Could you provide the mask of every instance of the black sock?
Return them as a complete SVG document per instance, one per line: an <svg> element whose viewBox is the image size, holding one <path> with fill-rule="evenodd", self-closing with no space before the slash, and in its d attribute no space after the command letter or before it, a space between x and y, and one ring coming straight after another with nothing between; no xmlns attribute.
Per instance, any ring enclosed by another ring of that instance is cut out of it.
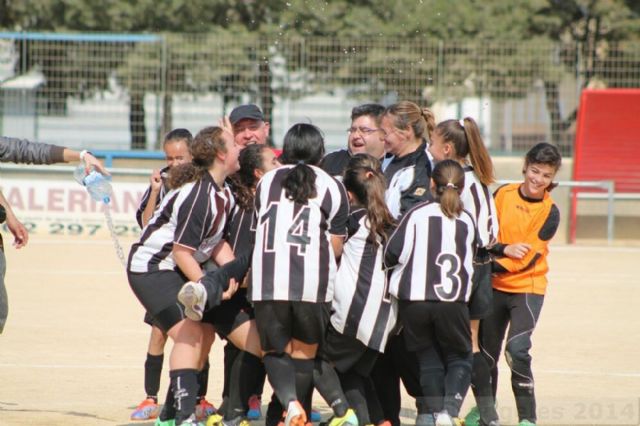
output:
<svg viewBox="0 0 640 426"><path fill-rule="evenodd" d="M368 403L366 398L365 381L363 377L354 372L348 372L343 374L338 373L342 387L348 402L348 405L353 408L358 418L358 423L361 425L366 425L371 423L369 413Z"/></svg>
<svg viewBox="0 0 640 426"><path fill-rule="evenodd" d="M264 383L266 373L262 359L250 353L244 352L243 363L243 378L241 382L241 396L243 404L248 411L248 401L251 396L254 395L261 399Z"/></svg>
<svg viewBox="0 0 640 426"><path fill-rule="evenodd" d="M208 386L209 370L210 366L208 358L204 363L203 369L199 371L197 376L199 388L198 389L198 402L205 398L208 390Z"/></svg>
<svg viewBox="0 0 640 426"><path fill-rule="evenodd" d="M295 373L295 367L289 354L283 353L279 354L273 353L269 353L264 356L263 361L268 378L278 398L285 409L288 407L289 402L297 400L295 384L296 380Z"/></svg>
<svg viewBox="0 0 640 426"><path fill-rule="evenodd" d="M471 352L464 354L452 354L447 357L446 373L445 378L445 392L444 409L453 417L458 417L461 406L469 387L471 379L472 359Z"/></svg>
<svg viewBox="0 0 640 426"><path fill-rule="evenodd" d="M311 398L308 396L313 392L314 380L313 376L314 372L314 359L293 359L296 372L296 390L297 398L301 403L306 412L308 417L310 416L311 406Z"/></svg>
<svg viewBox="0 0 640 426"><path fill-rule="evenodd" d="M417 352L419 362L420 382L425 401L428 408L428 413L434 413L441 412L444 407L444 388L445 372L443 364L438 351L433 347Z"/></svg>
<svg viewBox="0 0 640 426"><path fill-rule="evenodd" d="M266 414L265 419L265 426L277 426L283 419L283 411L286 409L282 407L280 402L275 393L272 393L271 399L268 405Z"/></svg>
<svg viewBox="0 0 640 426"><path fill-rule="evenodd" d="M156 355L152 355L148 352L145 363L144 384L147 398L154 398L157 402L157 398L159 390L164 354Z"/></svg>
<svg viewBox="0 0 640 426"><path fill-rule="evenodd" d="M314 369L314 384L321 396L322 396L333 411L336 417L341 417L345 415L349 407L348 406L346 398L343 392L337 375L333 367L328 362L316 357Z"/></svg>
<svg viewBox="0 0 640 426"><path fill-rule="evenodd" d="M198 372L196 369L179 369L170 371L171 382L172 384L176 412L175 419L175 424L178 425L185 421L195 413L195 409L198 390L198 382L197 378Z"/></svg>
<svg viewBox="0 0 640 426"><path fill-rule="evenodd" d="M248 400L254 387L252 380L264 370L261 360L248 352L241 351L239 355L235 358L234 365L232 366L230 378L229 396L224 415L226 420L231 420L240 416L244 417L248 409Z"/></svg>
<svg viewBox="0 0 640 426"><path fill-rule="evenodd" d="M159 416L160 420L163 421L174 419L176 414L175 402L172 383L170 383L168 387L164 405L161 412Z"/></svg>
<svg viewBox="0 0 640 426"><path fill-rule="evenodd" d="M479 352L473 354L473 362L471 382L471 387L474 394L481 420L487 424L492 421L499 419L496 411L491 384L491 375L490 368L484 356Z"/></svg>

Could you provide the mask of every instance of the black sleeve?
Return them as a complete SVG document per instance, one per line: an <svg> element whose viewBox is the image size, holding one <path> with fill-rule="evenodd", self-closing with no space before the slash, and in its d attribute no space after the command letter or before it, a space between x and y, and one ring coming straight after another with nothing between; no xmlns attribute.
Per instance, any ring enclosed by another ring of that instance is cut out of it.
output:
<svg viewBox="0 0 640 426"><path fill-rule="evenodd" d="M499 257L503 257L504 255L504 251L507 245L505 244L499 243L495 243L494 245L488 248L487 249L489 253L495 256Z"/></svg>
<svg viewBox="0 0 640 426"><path fill-rule="evenodd" d="M538 234L539 239L543 241L549 241L555 234L559 226L560 218L560 214L559 210L555 204L553 204L550 209L549 214Z"/></svg>
<svg viewBox="0 0 640 426"><path fill-rule="evenodd" d="M215 270L207 272L200 281L204 286L207 291L207 307L210 309L220 304L222 300L222 294L229 288L229 281L233 278L238 282L242 281L250 266L252 257L252 252L248 252L230 262Z"/></svg>

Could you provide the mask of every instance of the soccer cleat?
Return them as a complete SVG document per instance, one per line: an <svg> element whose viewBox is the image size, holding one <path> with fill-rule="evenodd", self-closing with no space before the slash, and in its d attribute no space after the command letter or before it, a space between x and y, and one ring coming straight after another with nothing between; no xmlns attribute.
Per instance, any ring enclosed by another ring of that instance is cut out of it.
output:
<svg viewBox="0 0 640 426"><path fill-rule="evenodd" d="M151 420L157 418L160 412L160 407L157 403L157 401L152 398L147 398L140 403L134 410L131 415L130 420Z"/></svg>
<svg viewBox="0 0 640 426"><path fill-rule="evenodd" d="M262 417L261 408L261 401L257 395L251 395L248 401L249 408L247 412L247 420L258 420Z"/></svg>
<svg viewBox="0 0 640 426"><path fill-rule="evenodd" d="M416 426L435 426L435 420L433 414L429 413L422 413L417 415L416 422Z"/></svg>
<svg viewBox="0 0 640 426"><path fill-rule="evenodd" d="M223 421L223 417L220 413L215 413L208 417L206 421L206 426L221 426Z"/></svg>
<svg viewBox="0 0 640 426"><path fill-rule="evenodd" d="M353 409L348 409L343 417L333 417L328 421L328 426L357 426L359 425L357 417Z"/></svg>
<svg viewBox="0 0 640 426"><path fill-rule="evenodd" d="M307 421L306 414L304 409L298 401L291 401L288 405L286 414L284 422L284 426L305 426Z"/></svg>
<svg viewBox="0 0 640 426"><path fill-rule="evenodd" d="M435 415L435 426L465 426L464 420L456 417L452 417L445 411Z"/></svg>
<svg viewBox="0 0 640 426"><path fill-rule="evenodd" d="M251 423L243 416L239 416L231 420L223 419L221 426L251 426Z"/></svg>
<svg viewBox="0 0 640 426"><path fill-rule="evenodd" d="M205 424L199 421L195 418L195 414L192 414L189 418L182 422L181 422L179 426L205 426Z"/></svg>
<svg viewBox="0 0 640 426"><path fill-rule="evenodd" d="M530 421L526 419L522 420L518 423L518 426L535 426L535 423Z"/></svg>
<svg viewBox="0 0 640 426"><path fill-rule="evenodd" d="M185 315L190 319L194 321L201 321L203 315L207 297L207 291L202 283L189 281L183 285L177 296L178 300L185 306Z"/></svg>
<svg viewBox="0 0 640 426"><path fill-rule="evenodd" d="M466 426L480 426L480 414L479 410L477 406L474 406L465 417L464 421Z"/></svg>
<svg viewBox="0 0 640 426"><path fill-rule="evenodd" d="M175 426L175 421L174 419L160 420L159 416L155 421L154 426Z"/></svg>
<svg viewBox="0 0 640 426"><path fill-rule="evenodd" d="M317 411L312 409L310 416L310 421L314 423L320 422L321 420L321 414Z"/></svg>
<svg viewBox="0 0 640 426"><path fill-rule="evenodd" d="M197 420L202 421L206 420L210 416L216 413L216 409L214 405L207 401L203 396L196 405L195 410L195 415Z"/></svg>

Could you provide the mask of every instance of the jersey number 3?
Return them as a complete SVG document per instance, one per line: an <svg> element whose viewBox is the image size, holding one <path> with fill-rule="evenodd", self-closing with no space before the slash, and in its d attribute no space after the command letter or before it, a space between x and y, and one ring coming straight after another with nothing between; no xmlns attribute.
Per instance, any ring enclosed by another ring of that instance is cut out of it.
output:
<svg viewBox="0 0 640 426"><path fill-rule="evenodd" d="M450 253L441 253L436 260L436 264L440 267L441 283L435 284L434 288L436 295L440 300L450 302L458 299L461 288L461 280L459 276L460 266L460 260L457 255Z"/></svg>
<svg viewBox="0 0 640 426"><path fill-rule="evenodd" d="M309 228L310 208L305 205L295 216L293 222L287 231L286 242L291 245L298 246L298 255L305 255L307 246L311 240L308 232ZM275 252L275 231L277 218L278 202L272 202L260 219L260 225L264 227L264 252Z"/></svg>

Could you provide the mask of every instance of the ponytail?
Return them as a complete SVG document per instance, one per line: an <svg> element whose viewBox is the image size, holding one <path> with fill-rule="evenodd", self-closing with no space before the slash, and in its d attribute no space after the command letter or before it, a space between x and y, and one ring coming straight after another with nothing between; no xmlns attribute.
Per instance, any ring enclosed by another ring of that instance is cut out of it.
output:
<svg viewBox="0 0 640 426"><path fill-rule="evenodd" d="M387 240L387 232L390 227L394 223L394 219L388 209L385 199L386 182L384 176L380 171L379 160L367 154L356 154L351 160L345 171L343 181L345 187L353 196L356 199L357 203L366 209L370 232L366 240L376 248L378 247L378 237L384 244Z"/></svg>
<svg viewBox="0 0 640 426"><path fill-rule="evenodd" d="M445 216L451 219L459 217L463 209L463 205L460 194L464 186L465 177L464 176L464 171L458 162L453 160L447 159L437 163L433 171L432 176L435 186L435 191L434 195L435 199L440 205L441 210Z"/></svg>
<svg viewBox="0 0 640 426"><path fill-rule="evenodd" d="M168 172L168 177L167 184L170 189L175 189L180 187L187 183L199 180L207 172L207 168L198 167L192 163L185 163L172 167Z"/></svg>
<svg viewBox="0 0 640 426"><path fill-rule="evenodd" d="M436 127L435 116L431 109L427 108L422 108L422 115L426 122L426 134L422 136L425 137L430 140L432 134Z"/></svg>
<svg viewBox="0 0 640 426"><path fill-rule="evenodd" d="M293 164L294 166L288 170L282 184L287 198L297 203L306 204L309 199L317 196L317 191L315 183L316 175L312 168L308 164L315 165L319 164L324 154L324 141L322 133L316 126L306 123L299 123L292 126L287 132L284 138L283 147L283 152L281 157L283 164Z"/></svg>
<svg viewBox="0 0 640 426"><path fill-rule="evenodd" d="M317 191L315 183L316 175L312 168L302 162L300 162L288 170L284 178L282 185L285 190L285 194L287 198L296 203L303 204L307 204L308 200L317 196Z"/></svg>
<svg viewBox="0 0 640 426"><path fill-rule="evenodd" d="M464 120L464 130L469 148L469 157L475 173L481 183L488 186L495 182L494 170L491 158L482 139L479 129L474 119L470 117L466 117Z"/></svg>
<svg viewBox="0 0 640 426"><path fill-rule="evenodd" d="M441 136L444 141L452 146L454 157L459 160L466 160L468 155L473 169L480 182L487 186L491 184L495 181L493 164L482 139L479 129L474 119L467 116L464 120L445 120L437 125L435 131Z"/></svg>

